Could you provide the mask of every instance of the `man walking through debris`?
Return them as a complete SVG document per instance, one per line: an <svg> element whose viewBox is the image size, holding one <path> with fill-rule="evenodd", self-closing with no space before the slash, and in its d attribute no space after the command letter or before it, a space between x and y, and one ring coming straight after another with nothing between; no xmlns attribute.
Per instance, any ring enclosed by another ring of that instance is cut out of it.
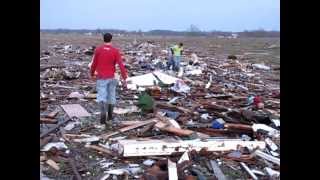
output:
<svg viewBox="0 0 320 180"><path fill-rule="evenodd" d="M183 43L179 43L179 44L174 46L171 48L173 56L173 70L177 71L178 72L180 68L181 54L182 56L183 48Z"/></svg>
<svg viewBox="0 0 320 180"><path fill-rule="evenodd" d="M90 71L91 76L98 81L96 85L97 89L97 100L99 104L101 113L100 122L102 124L107 124L106 119L107 118L109 124L111 124L113 109L116 102L116 87L118 82L114 77L115 69L115 65L118 64L120 68L122 79L122 84L125 88L127 87L126 80L127 76L127 72L123 64L119 50L112 46L111 42L112 36L109 32L103 35L104 43L95 49L93 60ZM108 108L108 117L106 116L106 112Z"/></svg>

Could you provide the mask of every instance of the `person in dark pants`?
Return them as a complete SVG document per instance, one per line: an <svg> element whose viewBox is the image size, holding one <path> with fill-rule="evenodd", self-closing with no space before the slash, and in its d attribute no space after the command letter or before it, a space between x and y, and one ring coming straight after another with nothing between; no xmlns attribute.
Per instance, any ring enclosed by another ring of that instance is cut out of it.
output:
<svg viewBox="0 0 320 180"><path fill-rule="evenodd" d="M118 49L112 46L111 41L113 36L109 33L105 33L103 37L104 39L104 43L96 48L94 54L91 66L90 73L92 78L96 80L97 96L97 101L99 104L101 113L100 122L102 124L107 124L106 119L110 124L112 120L113 107L116 103L116 87L118 83L114 77L115 69L116 64L118 64L120 69L123 82L122 83L125 89L127 85L126 81L127 75L127 71L122 61L120 53ZM108 117L106 117L106 112L108 109Z"/></svg>

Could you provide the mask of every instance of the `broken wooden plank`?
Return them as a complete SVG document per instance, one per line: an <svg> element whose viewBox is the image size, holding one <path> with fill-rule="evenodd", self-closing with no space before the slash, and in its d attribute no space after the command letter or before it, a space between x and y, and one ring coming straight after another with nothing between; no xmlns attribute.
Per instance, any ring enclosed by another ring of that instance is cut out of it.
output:
<svg viewBox="0 0 320 180"><path fill-rule="evenodd" d="M101 135L99 136L103 139L108 139L110 137L118 134L121 133L143 126L153 123L157 121L157 119L153 118L153 119L145 121L140 122L142 123L133 124L133 125L122 128L115 132L113 132Z"/></svg>
<svg viewBox="0 0 320 180"><path fill-rule="evenodd" d="M164 122L162 121L160 121L155 124L155 127L163 131L169 132L175 134L179 136L189 136L193 134L195 132L190 130L185 129L181 129L173 127L172 125Z"/></svg>
<svg viewBox="0 0 320 180"><path fill-rule="evenodd" d="M160 102L156 103L156 107L162 108L175 110L186 114L193 114L193 111L190 110L183 107L177 106L171 104L163 103L158 103Z"/></svg>
<svg viewBox="0 0 320 180"><path fill-rule="evenodd" d="M59 165L54 161L52 159L48 159L46 162L46 164L47 164L52 168L57 171L61 170L60 169Z"/></svg>
<svg viewBox="0 0 320 180"><path fill-rule="evenodd" d="M216 162L217 161L211 160L210 159L210 163L215 176L216 176L218 180L226 180L226 177L225 176Z"/></svg>
<svg viewBox="0 0 320 180"><path fill-rule="evenodd" d="M47 160L46 156L40 156L40 162L45 161Z"/></svg>
<svg viewBox="0 0 320 180"><path fill-rule="evenodd" d="M102 147L94 145L85 145L86 148L97 150L97 151L102 152L106 154L111 156L115 156L115 152L114 154L112 151Z"/></svg>
<svg viewBox="0 0 320 180"><path fill-rule="evenodd" d="M163 131L166 131L175 134L179 136L189 136L193 134L195 134L195 132L191 130L185 129L181 129L180 125L174 120L170 118L162 116L158 113L157 112L156 117L160 119L162 121L157 122L155 125L155 127Z"/></svg>
<svg viewBox="0 0 320 180"><path fill-rule="evenodd" d="M239 124L233 123L226 123L225 122L224 127L228 129L239 130L251 132L253 132L252 126L250 125Z"/></svg>
<svg viewBox="0 0 320 180"><path fill-rule="evenodd" d="M55 118L59 112L59 111L60 110L56 109L47 115L45 116L48 118Z"/></svg>
<svg viewBox="0 0 320 180"><path fill-rule="evenodd" d="M152 131L150 130L154 127L155 123L155 122L152 123L147 125L140 129L139 134L141 136L145 136L146 134L145 133L149 131Z"/></svg>
<svg viewBox="0 0 320 180"><path fill-rule="evenodd" d="M119 127L120 126L129 126L135 124L137 124L142 122L144 121L120 121Z"/></svg>
<svg viewBox="0 0 320 180"><path fill-rule="evenodd" d="M257 150L253 153L256 155L262 158L272 162L280 166L280 159L273 156L265 153L259 150Z"/></svg>
<svg viewBox="0 0 320 180"><path fill-rule="evenodd" d="M41 139L40 140L40 149L43 148L47 143L48 145L48 141L49 142L54 138L52 136L48 136L48 137Z"/></svg>
<svg viewBox="0 0 320 180"><path fill-rule="evenodd" d="M237 150L238 146L247 147L248 149L252 149L259 148L263 149L267 146L264 141L245 141L238 139L209 139L203 140L197 139L195 140L184 140L186 141L178 140L118 140L119 144L121 147L119 153L126 157L133 156L142 156L165 155L171 155L172 153L189 151L194 150L199 151L205 147L208 151L224 151Z"/></svg>
<svg viewBox="0 0 320 180"><path fill-rule="evenodd" d="M87 109L85 109L79 104L68 104L66 105L61 105L61 106L63 109L67 114L70 118L75 117L87 117L92 115L85 110Z"/></svg>
<svg viewBox="0 0 320 180"><path fill-rule="evenodd" d="M257 176L255 175L245 163L241 162L240 163L240 164L246 171L254 180L258 180Z"/></svg>
<svg viewBox="0 0 320 180"><path fill-rule="evenodd" d="M49 130L45 132L40 135L40 138L42 138L46 136L57 129L58 128L66 123L72 119L70 118L64 121L59 123L53 127L49 129Z"/></svg>
<svg viewBox="0 0 320 180"><path fill-rule="evenodd" d="M176 163L173 162L168 159L168 174L169 180L178 180L178 176Z"/></svg>
<svg viewBox="0 0 320 180"><path fill-rule="evenodd" d="M48 118L42 118L44 117L40 118L40 123L47 124L56 124L58 121L56 119Z"/></svg>
<svg viewBox="0 0 320 180"><path fill-rule="evenodd" d="M98 94L89 94L83 98L87 99L96 99L97 95Z"/></svg>

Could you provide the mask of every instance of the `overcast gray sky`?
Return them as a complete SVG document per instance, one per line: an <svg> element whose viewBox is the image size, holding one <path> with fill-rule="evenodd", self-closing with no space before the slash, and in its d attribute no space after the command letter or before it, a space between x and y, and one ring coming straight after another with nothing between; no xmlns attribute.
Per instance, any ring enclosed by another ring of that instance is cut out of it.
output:
<svg viewBox="0 0 320 180"><path fill-rule="evenodd" d="M132 30L141 30L146 31L154 29L162 29L183 31L188 29L192 23L202 30L209 31L213 30L232 31L254 30L258 29L273 30L280 30L280 0L111 0L40 0L40 29L47 29L65 28L72 29L96 29L98 28Z"/></svg>

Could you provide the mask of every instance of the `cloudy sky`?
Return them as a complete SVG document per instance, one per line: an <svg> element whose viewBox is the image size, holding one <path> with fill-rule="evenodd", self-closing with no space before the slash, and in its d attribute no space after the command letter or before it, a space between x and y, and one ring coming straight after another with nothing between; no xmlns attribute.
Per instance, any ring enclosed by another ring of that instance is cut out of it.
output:
<svg viewBox="0 0 320 180"><path fill-rule="evenodd" d="M63 28L74 29L94 29L101 28L131 30L141 30L146 31L154 29L162 29L183 31L188 29L192 23L202 30L209 31L213 30L232 31L254 30L258 29L273 30L280 30L280 0L185 0L92 0L40 0L40 29L47 29Z"/></svg>

